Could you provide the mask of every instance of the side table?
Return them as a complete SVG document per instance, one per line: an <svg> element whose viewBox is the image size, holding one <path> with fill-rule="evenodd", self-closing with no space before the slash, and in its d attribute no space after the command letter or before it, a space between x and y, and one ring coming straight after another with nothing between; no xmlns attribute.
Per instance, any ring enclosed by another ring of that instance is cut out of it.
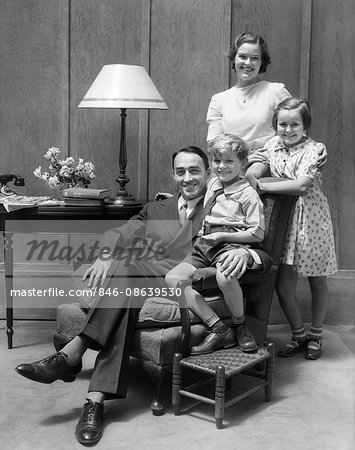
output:
<svg viewBox="0 0 355 450"><path fill-rule="evenodd" d="M104 233L107 229L115 227L121 221L127 221L141 210L141 205L124 206L110 205L106 205L97 207L83 206L42 206L14 211L8 213L0 204L0 230L3 234L4 244L5 288L5 302L7 331L6 331L9 350L13 347L13 299L12 295L13 285L13 239L14 233L37 233L76 234L90 234L93 232L100 234Z"/></svg>
<svg viewBox="0 0 355 450"><path fill-rule="evenodd" d="M181 397L189 397L197 401L197 403L204 402L215 406L215 421L217 429L223 428L224 409L263 388L265 389L265 399L268 403L271 399L274 375L275 353L275 348L273 343L269 343L264 347L259 347L257 351L253 353L243 353L239 347L225 350L219 350L210 354L193 356L188 357L183 359L181 353L174 354L173 364L172 391L172 399L174 416L180 413ZM234 397L226 401L225 398L226 384L225 380L238 374L242 374L257 379L257 383L253 382L253 387ZM183 388L182 383L183 368L210 375L208 378L190 385ZM195 391L202 386L210 382L215 377L215 399L199 394ZM257 370L256 366L262 366L262 370Z"/></svg>

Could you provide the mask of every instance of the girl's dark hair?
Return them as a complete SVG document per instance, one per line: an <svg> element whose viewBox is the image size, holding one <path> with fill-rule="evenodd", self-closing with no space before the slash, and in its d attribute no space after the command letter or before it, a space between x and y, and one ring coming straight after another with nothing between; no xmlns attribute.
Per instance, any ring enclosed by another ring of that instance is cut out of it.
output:
<svg viewBox="0 0 355 450"><path fill-rule="evenodd" d="M277 130L278 114L280 110L292 110L299 109L304 128L307 132L310 127L312 120L311 113L311 109L308 101L304 99L291 98L286 99L279 103L275 110L272 120L272 126L275 131Z"/></svg>
<svg viewBox="0 0 355 450"><path fill-rule="evenodd" d="M205 152L198 147L196 146L190 146L179 149L175 152L174 153L172 157L172 166L174 171L174 162L177 155L183 152L188 153L193 153L199 156L200 156L204 163L205 169L209 169L209 162L208 157Z"/></svg>
<svg viewBox="0 0 355 450"><path fill-rule="evenodd" d="M254 44L258 44L261 50L261 65L259 73L265 73L268 65L271 63L271 60L266 43L262 37L252 32L244 32L246 33L239 34L234 41L230 49L229 58L232 63L233 70L235 70L235 57L237 53L240 46L246 43Z"/></svg>

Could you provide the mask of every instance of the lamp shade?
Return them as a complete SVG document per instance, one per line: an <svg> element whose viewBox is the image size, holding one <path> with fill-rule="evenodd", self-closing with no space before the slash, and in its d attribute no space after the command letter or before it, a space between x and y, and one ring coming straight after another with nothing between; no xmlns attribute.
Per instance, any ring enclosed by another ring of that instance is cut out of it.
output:
<svg viewBox="0 0 355 450"><path fill-rule="evenodd" d="M80 108L116 108L139 109L169 109L144 67L136 65L111 64L109 65L104 65L82 100L78 106Z"/></svg>

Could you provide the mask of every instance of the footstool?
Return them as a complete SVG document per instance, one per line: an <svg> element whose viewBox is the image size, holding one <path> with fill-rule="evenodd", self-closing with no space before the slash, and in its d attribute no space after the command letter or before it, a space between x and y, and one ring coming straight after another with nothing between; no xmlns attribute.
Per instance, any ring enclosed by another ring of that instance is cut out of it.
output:
<svg viewBox="0 0 355 450"><path fill-rule="evenodd" d="M271 400L273 381L275 357L275 349L273 343L269 343L264 347L259 347L257 351L252 353L243 353L239 347L225 350L219 350L210 354L193 356L188 357L183 359L181 353L175 353L173 361L172 393L173 413L177 416L180 412L181 396L188 397L197 400L197 403L204 402L215 406L215 421L217 429L223 428L224 409L263 388L265 389L265 399L267 402ZM253 386L242 393L226 401L225 398L226 384L226 380L238 374L243 374L258 380ZM211 376L185 387L182 387L183 369L188 369ZM206 384L210 383L212 378L215 378L215 399L196 393L197 389Z"/></svg>

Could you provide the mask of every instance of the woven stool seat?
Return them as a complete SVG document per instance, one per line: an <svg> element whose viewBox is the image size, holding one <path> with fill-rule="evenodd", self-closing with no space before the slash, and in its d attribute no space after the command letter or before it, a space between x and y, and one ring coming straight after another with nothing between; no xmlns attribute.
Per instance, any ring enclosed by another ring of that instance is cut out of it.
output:
<svg viewBox="0 0 355 450"><path fill-rule="evenodd" d="M203 355L191 356L181 360L181 365L213 375L215 374L218 366L224 366L226 378L237 374L262 362L270 357L270 354L265 347L259 348L255 353L245 353L238 347L230 349L216 351L210 354Z"/></svg>
<svg viewBox="0 0 355 450"><path fill-rule="evenodd" d="M191 398L198 401L210 404L215 406L215 422L218 429L223 427L224 409L252 394L260 389L265 389L265 400L270 401L272 392L274 368L275 354L274 344L270 343L265 347L259 347L256 352L250 353L245 353L238 347L230 349L216 351L210 354L202 355L190 356L183 359L181 353L175 354L173 364L172 393L172 399L174 415L178 415L180 411L180 405L182 396ZM215 378L215 386L214 399L197 393L196 392L200 387L210 382L211 378L201 380L189 386L183 387L183 369L188 369L206 374ZM242 374L254 379L253 386L229 400L225 402L225 383L226 379L238 374ZM262 366L262 369L256 370L256 366Z"/></svg>

